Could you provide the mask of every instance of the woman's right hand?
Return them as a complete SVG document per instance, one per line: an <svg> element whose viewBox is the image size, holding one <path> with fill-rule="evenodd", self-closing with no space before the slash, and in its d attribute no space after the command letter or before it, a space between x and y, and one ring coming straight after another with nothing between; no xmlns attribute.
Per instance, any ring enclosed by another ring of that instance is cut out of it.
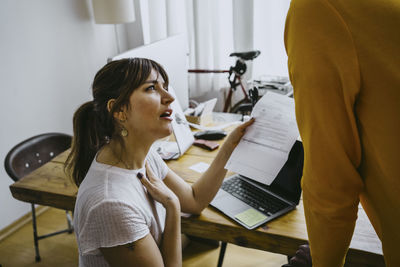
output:
<svg viewBox="0 0 400 267"><path fill-rule="evenodd" d="M146 172L146 176L141 173L138 173L137 176L141 182L146 188L148 192L153 198L155 200L159 202L166 208L172 205L180 208L179 200L175 194L169 189L161 179L157 178L151 170L147 162L145 164Z"/></svg>
<svg viewBox="0 0 400 267"><path fill-rule="evenodd" d="M229 156L238 144L245 133L245 132L247 128L248 127L254 123L255 119L256 118L252 118L248 121L243 123L235 128L229 135L226 141L224 142L223 147L224 150L228 151Z"/></svg>

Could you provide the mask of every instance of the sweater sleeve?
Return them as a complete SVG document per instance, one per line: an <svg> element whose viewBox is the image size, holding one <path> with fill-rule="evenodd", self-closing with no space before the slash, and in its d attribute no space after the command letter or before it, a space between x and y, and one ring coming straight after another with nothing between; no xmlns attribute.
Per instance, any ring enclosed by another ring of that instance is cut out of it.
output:
<svg viewBox="0 0 400 267"><path fill-rule="evenodd" d="M356 51L349 31L345 22L335 8L326 0L292 0L291 6L288 13L285 32L285 43L288 56L289 75L294 88L294 94L296 109L296 116L305 152L305 159L302 182L304 207L313 263L313 266L342 266L351 240L355 225L359 200L359 194L364 186L357 170L361 159L361 151L356 118L354 112L360 85L359 70Z"/></svg>

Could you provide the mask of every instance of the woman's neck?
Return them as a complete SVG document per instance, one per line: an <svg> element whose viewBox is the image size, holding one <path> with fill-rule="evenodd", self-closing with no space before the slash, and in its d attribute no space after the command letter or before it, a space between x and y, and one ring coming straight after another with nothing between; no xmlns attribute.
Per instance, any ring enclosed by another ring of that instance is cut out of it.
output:
<svg viewBox="0 0 400 267"><path fill-rule="evenodd" d="M103 163L127 169L141 169L144 165L144 161L152 144L148 142L144 142L144 140L140 140L140 142L126 138L125 137L123 143L112 139L109 144L105 145L101 152L99 154L97 160Z"/></svg>

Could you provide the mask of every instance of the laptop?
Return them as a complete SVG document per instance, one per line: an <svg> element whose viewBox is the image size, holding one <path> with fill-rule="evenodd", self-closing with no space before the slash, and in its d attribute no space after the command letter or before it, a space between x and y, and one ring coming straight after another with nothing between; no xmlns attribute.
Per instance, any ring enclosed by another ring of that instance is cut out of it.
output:
<svg viewBox="0 0 400 267"><path fill-rule="evenodd" d="M253 180L249 177L247 177L237 174L225 179L217 194L210 204L211 205L241 225L248 229L255 229L263 224L291 211L299 204L301 193L301 187L300 183L302 175L304 156L302 141L296 141L292 148L284 165L272 183L268 186Z"/></svg>
<svg viewBox="0 0 400 267"><path fill-rule="evenodd" d="M194 137L189 125L184 114L181 106L178 100L174 90L172 86L169 86L168 91L175 99L171 104L172 112L171 117L173 118L172 123L172 128L175 139L174 141L159 140L155 142L154 146L156 150L164 160L176 159L183 155L187 151L194 141Z"/></svg>

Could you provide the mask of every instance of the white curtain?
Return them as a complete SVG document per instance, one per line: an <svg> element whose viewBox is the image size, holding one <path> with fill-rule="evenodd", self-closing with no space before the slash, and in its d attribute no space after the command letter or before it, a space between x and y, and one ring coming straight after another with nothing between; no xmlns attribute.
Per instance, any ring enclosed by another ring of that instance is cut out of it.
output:
<svg viewBox="0 0 400 267"><path fill-rule="evenodd" d="M218 69L216 70L228 69L232 63L232 59L228 56L234 50L233 47L232 4L231 0L195 0L187 2L192 2L192 6L188 6L188 10L193 14L190 22L193 26L188 28L189 34L190 51L189 64L190 68L199 69ZM213 96L214 91L219 91L220 88L228 85L227 80L227 74L189 74L189 82L190 94L193 98L204 96L202 97Z"/></svg>
<svg viewBox="0 0 400 267"><path fill-rule="evenodd" d="M183 33L187 34L189 49L188 66L192 69L198 68L205 69L227 69L235 63L235 58L229 57L229 53L255 50L261 50L261 55L252 62L247 62L248 68L244 80L258 77L262 75L280 75L287 76L287 60L283 40L284 24L290 0L140 0L144 44L150 43L178 33ZM189 86L189 94L191 98L204 99L219 95L222 88L229 86L226 74L188 74ZM237 91L236 95L241 93Z"/></svg>

